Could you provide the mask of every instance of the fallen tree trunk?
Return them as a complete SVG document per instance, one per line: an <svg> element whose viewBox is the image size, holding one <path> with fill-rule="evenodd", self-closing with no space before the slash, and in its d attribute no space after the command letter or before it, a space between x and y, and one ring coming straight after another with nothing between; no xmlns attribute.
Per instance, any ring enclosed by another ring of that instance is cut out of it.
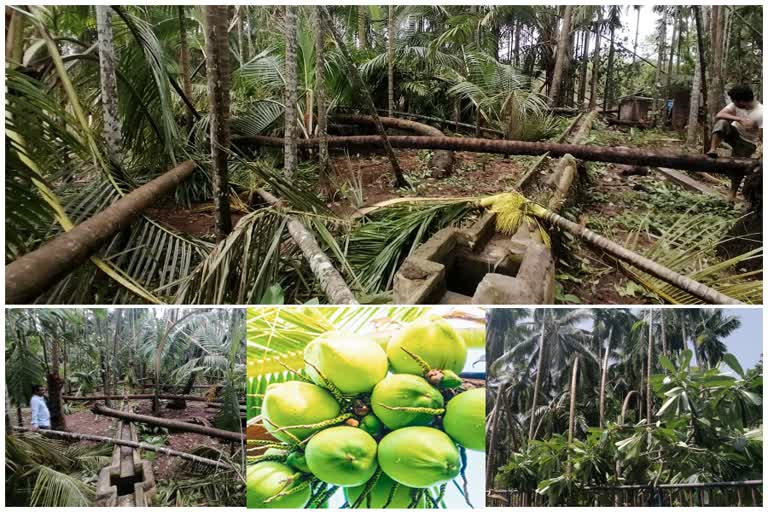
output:
<svg viewBox="0 0 768 512"><path fill-rule="evenodd" d="M18 258L5 267L5 285L6 303L11 304L29 303L52 286L59 280L85 261L116 234L128 226L141 215L146 208L157 202L160 197L173 190L194 172L195 162L188 160L162 175L132 191L104 210L66 232L55 237L37 249Z"/></svg>
<svg viewBox="0 0 768 512"><path fill-rule="evenodd" d="M224 440L236 442L241 442L245 440L245 436L241 433L228 431L181 421L161 418L116 410L97 403L91 409L93 413L134 422L150 424L176 431L196 433Z"/></svg>
<svg viewBox="0 0 768 512"><path fill-rule="evenodd" d="M294 217L289 217L288 228L290 234L308 262L312 271L328 299L330 304L358 304L355 296L326 254L322 250L310 230ZM268 203L273 206L277 206L281 202L274 196L265 190L257 190L258 194ZM376 140L381 140L376 135Z"/></svg>
<svg viewBox="0 0 768 512"><path fill-rule="evenodd" d="M220 405L223 403L219 401L209 401L205 396L173 394L160 394L158 398L168 400L181 400L201 402L205 402L212 405ZM105 395L78 396L65 395L61 399L68 401L95 401L104 400L108 397ZM115 400L121 400L125 398L131 400L153 399L155 395L153 394L133 394L129 395L109 395L109 398Z"/></svg>
<svg viewBox="0 0 768 512"><path fill-rule="evenodd" d="M400 111L394 111L390 114L399 118L409 118L421 120L447 126L456 126L475 131L477 127L472 124L459 122L446 119ZM487 127L483 127L481 126L479 131L503 137L504 133L503 131ZM352 107L338 107L337 105L336 110L359 111L360 109ZM388 113L388 109L377 109L378 112L383 113Z"/></svg>
<svg viewBox="0 0 768 512"><path fill-rule="evenodd" d="M743 175L761 163L757 160L746 158L713 158L702 155L677 154L631 149L625 149L569 144L464 138L409 136L391 136L387 138L393 147L409 149L444 149L448 150L517 155L539 155L549 152L551 157L558 157L569 153L576 158L581 160L664 167L693 171L732 175ZM329 147L357 146L378 147L381 143L379 136L354 136L350 137L328 137ZM246 137L233 137L233 144L250 145L280 146L283 142L282 138L263 136L250 136ZM308 147L317 145L317 139L300 139L298 145Z"/></svg>
<svg viewBox="0 0 768 512"><path fill-rule="evenodd" d="M150 451L162 453L170 456L177 457L199 463L224 469L231 469L231 466L222 462L154 445L138 442L116 439L103 436L99 436L74 432L69 432L53 430L46 430L42 429L33 432L41 435L51 437L58 437L83 441L92 441L115 445L125 446ZM14 427L14 431L25 432L32 432L29 428Z"/></svg>
<svg viewBox="0 0 768 512"><path fill-rule="evenodd" d="M428 125L414 121L380 116L379 119L384 127L410 131L418 135L437 137L445 137L444 133L438 129ZM440 150L435 151L430 161L430 166L440 172L433 172L433 177L444 177L451 173L454 162L453 152L448 150ZM358 124L363 124L375 126L375 121L371 116L344 114L337 114L332 117L333 120L343 123Z"/></svg>

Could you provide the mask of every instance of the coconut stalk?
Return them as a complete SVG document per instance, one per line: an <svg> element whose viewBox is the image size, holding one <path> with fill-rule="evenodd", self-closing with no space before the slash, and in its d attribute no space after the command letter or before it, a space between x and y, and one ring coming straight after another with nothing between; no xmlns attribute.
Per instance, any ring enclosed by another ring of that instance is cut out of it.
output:
<svg viewBox="0 0 768 512"><path fill-rule="evenodd" d="M350 289L329 258L322 250L311 231L295 217L289 216L287 226L292 238L302 252L325 294L331 304L358 304L354 294ZM256 190L259 195L272 206L278 206L280 202L276 197L264 190Z"/></svg>
<svg viewBox="0 0 768 512"><path fill-rule="evenodd" d="M116 410L97 403L91 410L93 413L110 417L118 418L132 422L143 423L163 427L175 431L196 433L228 441L241 442L245 441L245 435L240 433L204 426L182 421L168 419Z"/></svg>
<svg viewBox="0 0 768 512"><path fill-rule="evenodd" d="M5 283L6 303L13 304L30 303L70 272L84 262L115 235L127 227L142 214L145 209L157 203L160 197L174 190L180 183L191 175L195 168L195 162L188 160L157 178L127 194L106 209L68 231L55 237L39 248L18 258L5 267Z"/></svg>
<svg viewBox="0 0 768 512"><path fill-rule="evenodd" d="M202 464L217 467L224 469L231 469L231 466L225 463L211 459L150 444L106 437L74 432L41 429L34 432L47 437L57 437L82 441L91 441L140 449L156 452L175 457L181 458ZM32 432L26 428L14 427L13 430L20 432Z"/></svg>
<svg viewBox="0 0 768 512"><path fill-rule="evenodd" d="M466 138L419 136L388 136L387 143L392 147L410 149L442 149L446 150L501 154L539 156L549 151L551 157L561 157L568 153L578 160L609 162L613 163L662 167L698 172L707 172L728 175L742 175L760 164L759 160L748 158L719 158L715 159L702 155L692 155L629 149L572 144L495 140L480 138ZM383 143L380 136L335 136L327 138L329 147L380 147ZM235 145L246 145L283 146L283 138L264 136L241 136L231 138ZM298 139L297 144L301 147L315 147L318 143L318 139Z"/></svg>
<svg viewBox="0 0 768 512"><path fill-rule="evenodd" d="M389 141L389 139L378 115L375 104L366 85L365 85L344 42L333 23L330 14L325 6L319 6L320 14L324 22L327 29L332 36L343 57L344 62L354 86L362 96L364 102L375 122L376 128L379 134L376 138L384 147L391 165L396 187L401 189L409 186L405 179L396 156Z"/></svg>

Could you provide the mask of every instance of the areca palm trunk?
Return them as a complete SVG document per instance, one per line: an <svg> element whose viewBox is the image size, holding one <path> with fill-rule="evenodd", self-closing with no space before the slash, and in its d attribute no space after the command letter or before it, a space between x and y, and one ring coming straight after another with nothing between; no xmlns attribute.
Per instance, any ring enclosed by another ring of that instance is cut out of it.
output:
<svg viewBox="0 0 768 512"><path fill-rule="evenodd" d="M694 72L689 105L689 114L686 140L686 144L691 145L695 144L699 127L699 108L701 97L700 93L702 77L701 66L701 60L697 56L695 63Z"/></svg>
<svg viewBox="0 0 768 512"><path fill-rule="evenodd" d="M650 425L652 418L652 404L651 385L652 365L653 345L652 330L653 324L652 309L649 309L648 314L648 335L647 358L647 368L646 391L646 412L647 424Z"/></svg>
<svg viewBox="0 0 768 512"><path fill-rule="evenodd" d="M391 118L395 109L394 102L394 71L395 49L396 34L395 17L395 5L390 5L388 9L387 47L388 81L388 113Z"/></svg>
<svg viewBox="0 0 768 512"><path fill-rule="evenodd" d="M568 455L568 459L566 473L570 475L572 468L570 450L573 442L575 427L575 411L577 388L578 369L580 357L577 355L574 359L572 371L569 397L570 401L569 408L568 447L569 448Z"/></svg>
<svg viewBox="0 0 768 512"><path fill-rule="evenodd" d="M588 74L589 48L591 39L589 30L585 30L584 32L582 56L582 62L580 79L579 84L578 107L583 108L586 97Z"/></svg>
<svg viewBox="0 0 768 512"><path fill-rule="evenodd" d="M367 48L367 17L366 15L367 5L357 5L357 26L359 47L362 51Z"/></svg>
<svg viewBox="0 0 768 512"><path fill-rule="evenodd" d="M210 140L213 169L212 183L215 212L215 232L217 241L224 239L230 232L232 226L229 199L228 164L230 100L230 55L228 39L228 8L224 6L204 6L206 25L205 35L207 52L206 61L208 95L210 115Z"/></svg>
<svg viewBox="0 0 768 512"><path fill-rule="evenodd" d="M317 135L319 139L319 146L318 156L321 176L327 176L329 159L327 136L327 112L325 82L325 63L324 52L325 32L318 6L312 8L312 14L313 24L316 30L315 39L315 100L317 112Z"/></svg>
<svg viewBox="0 0 768 512"><path fill-rule="evenodd" d="M662 6L663 10L662 14L661 27L658 37L658 51L656 71L654 86L655 92L654 111L656 115L655 121L658 122L660 113L658 100L660 96L660 89L659 85L661 81L665 59L666 43L666 33L667 13L666 6Z"/></svg>
<svg viewBox="0 0 768 512"><path fill-rule="evenodd" d="M110 6L104 5L95 6L96 14L100 72L101 88L101 99L103 119L103 127L102 131L108 157L113 165L120 166L122 162L121 141L122 143L120 120L118 114L118 96L115 66L115 53L111 17L112 11Z"/></svg>
<svg viewBox="0 0 768 512"><path fill-rule="evenodd" d="M192 97L192 87L190 63L190 57L187 34L185 6L178 6L179 29L180 51L179 57L182 86L185 94L191 101ZM194 120L192 111L187 106L185 116L185 124L188 133L192 128Z"/></svg>
<svg viewBox="0 0 768 512"><path fill-rule="evenodd" d="M716 5L712 5L710 23L711 41L710 45L711 49L711 83L709 103L709 113L708 118L714 120L715 116L719 110L723 87L722 80L722 60L723 52L722 29L722 19L721 6Z"/></svg>
<svg viewBox="0 0 768 512"><path fill-rule="evenodd" d="M389 160L392 170L396 188L402 188L407 187L408 183L405 179L396 156L392 148L385 130L379 118L374 102L368 89L363 81L355 64L344 42L333 23L330 14L325 6L319 6L323 20L327 29L332 36L336 44L343 56L344 62L348 70L354 86L362 96L365 104L371 115L375 120L377 131Z"/></svg>
<svg viewBox="0 0 768 512"><path fill-rule="evenodd" d="M560 31L557 45L555 66L553 74L552 85L550 92L549 101L551 105L557 106L561 103L559 99L561 88L561 84L564 80L565 76L565 71L568 63L569 57L570 28L573 6L567 4L564 8L562 27Z"/></svg>
<svg viewBox="0 0 768 512"><path fill-rule="evenodd" d="M612 105L614 97L614 72L615 50L615 25L611 22L610 33L610 42L607 67L603 102L605 111Z"/></svg>
<svg viewBox="0 0 768 512"><path fill-rule="evenodd" d="M602 11L598 10L598 21L596 25L595 47L593 55L592 66L589 109L592 110L597 106L597 100L599 77L600 55L602 20Z"/></svg>
<svg viewBox="0 0 768 512"><path fill-rule="evenodd" d="M703 130L704 150L708 149L710 140L709 123L707 99L707 90L705 44L703 37L704 32L701 7L694 4L693 9L695 21L697 38L697 48L699 69L700 87L700 96L704 114Z"/></svg>
<svg viewBox="0 0 768 512"><path fill-rule="evenodd" d="M296 132L297 118L296 112L298 96L297 58L296 54L297 42L297 33L295 6L285 5L285 74L286 88L285 99L284 164L285 174L291 178L297 170L297 146L296 142L297 136Z"/></svg>
<svg viewBox="0 0 768 512"><path fill-rule="evenodd" d="M545 336L546 316L542 323L540 339L539 352L537 363L537 372L534 387L529 422L529 431L528 438L529 442L533 439L534 435L535 415L537 400L541 385L541 377L543 372L544 362L544 354L546 350L546 340ZM547 315L546 311L543 315Z"/></svg>

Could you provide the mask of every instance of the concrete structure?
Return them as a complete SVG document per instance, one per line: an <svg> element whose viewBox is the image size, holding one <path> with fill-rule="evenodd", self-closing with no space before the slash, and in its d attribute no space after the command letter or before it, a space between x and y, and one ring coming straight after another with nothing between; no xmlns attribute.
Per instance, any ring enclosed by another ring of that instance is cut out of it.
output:
<svg viewBox="0 0 768 512"><path fill-rule="evenodd" d="M646 123L650 121L649 114L653 104L653 98L640 96L626 96L619 99L618 120L637 123Z"/></svg>
<svg viewBox="0 0 768 512"><path fill-rule="evenodd" d="M495 214L487 213L469 228L462 229L451 227L440 230L404 261L394 279L394 303L409 304L509 304L554 303L554 261L550 251L537 236L523 227L511 238L495 232Z"/></svg>
<svg viewBox="0 0 768 512"><path fill-rule="evenodd" d="M141 459L140 450L126 446L114 445L111 464L101 470L97 484L95 506L110 507L146 507L150 505L156 489L151 463ZM126 421L116 420L117 431L116 435L118 439L139 442L133 423ZM127 410L129 402L125 400L123 408Z"/></svg>

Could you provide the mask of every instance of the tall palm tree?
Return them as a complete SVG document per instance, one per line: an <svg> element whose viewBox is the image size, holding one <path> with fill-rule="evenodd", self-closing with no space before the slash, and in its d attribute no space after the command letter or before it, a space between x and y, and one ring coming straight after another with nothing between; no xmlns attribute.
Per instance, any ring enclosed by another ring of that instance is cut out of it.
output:
<svg viewBox="0 0 768 512"><path fill-rule="evenodd" d="M184 93L189 98L193 97L190 63L190 57L188 40L187 35L187 23L185 10L185 6L178 6L179 34L179 41L180 45L179 56L180 71ZM187 132L191 131L194 121L192 110L187 106L185 114L185 121Z"/></svg>
<svg viewBox="0 0 768 512"><path fill-rule="evenodd" d="M395 13L396 6L390 5L388 9L387 42L387 63L388 105L389 116L392 117L394 110L394 77L395 55L396 34Z"/></svg>
<svg viewBox="0 0 768 512"><path fill-rule="evenodd" d="M290 178L295 175L297 168L297 119L296 106L298 98L297 58L296 54L297 42L297 31L296 10L295 6L286 5L284 8L285 12L284 23L285 51L285 128L284 167L286 175Z"/></svg>
<svg viewBox="0 0 768 512"><path fill-rule="evenodd" d="M317 136L320 138L318 150L319 162L321 176L327 176L329 159L327 139L327 109L325 75L325 32L318 6L312 7L312 22L315 32L315 100L317 112Z"/></svg>
<svg viewBox="0 0 768 512"><path fill-rule="evenodd" d="M229 174L228 170L230 106L230 89L231 85L230 68L230 54L228 36L228 6L204 6L206 26L205 36L206 44L206 65L208 80L208 97L210 112L210 140L213 169L212 183L215 212L215 230L217 240L222 240L228 235L232 227L229 199Z"/></svg>
<svg viewBox="0 0 768 512"><path fill-rule="evenodd" d="M95 6L96 13L101 85L101 99L103 115L103 136L106 143L107 154L113 164L119 167L122 163L122 140L120 120L118 113L118 95L115 65L116 60L112 26L111 20L112 10L110 6L102 5Z"/></svg>
<svg viewBox="0 0 768 512"><path fill-rule="evenodd" d="M564 9L562 25L560 31L557 46L555 66L550 90L549 99L550 104L556 106L560 104L561 85L565 78L566 71L570 58L570 50L569 46L571 35L571 21L573 9L572 5L565 5Z"/></svg>

